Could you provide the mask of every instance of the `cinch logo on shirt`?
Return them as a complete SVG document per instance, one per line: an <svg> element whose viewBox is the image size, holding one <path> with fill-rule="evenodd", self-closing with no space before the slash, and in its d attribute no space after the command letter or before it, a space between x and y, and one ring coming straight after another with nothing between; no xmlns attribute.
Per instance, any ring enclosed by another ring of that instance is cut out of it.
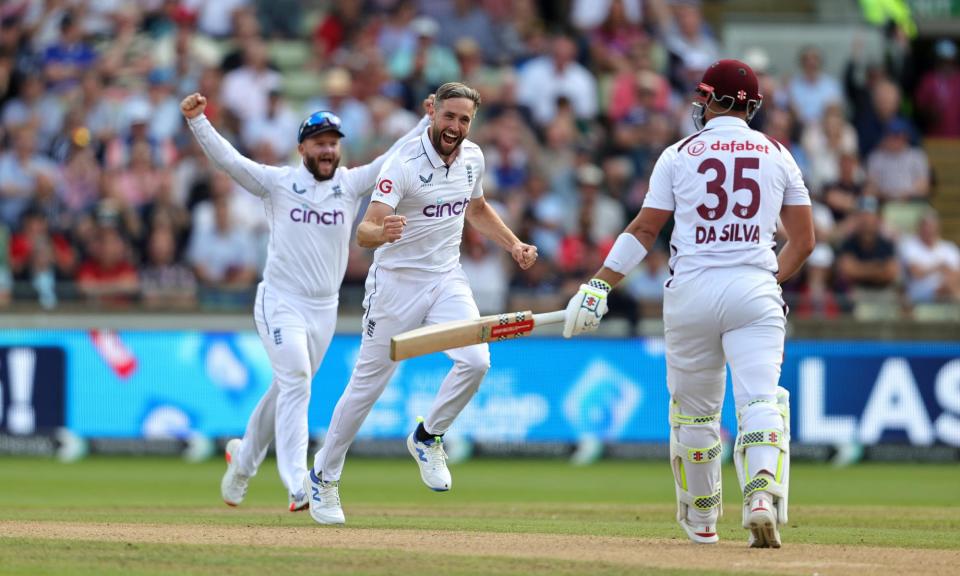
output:
<svg viewBox="0 0 960 576"><path fill-rule="evenodd" d="M345 223L345 215L341 210L337 210L321 212L304 207L305 208L293 208L290 212L290 217L293 222L308 224L333 225L340 225Z"/></svg>
<svg viewBox="0 0 960 576"><path fill-rule="evenodd" d="M710 147L711 150L716 151L738 152L741 151L758 151L767 154L770 152L768 144L754 144L751 142L739 142L735 140L727 142L722 142L718 140L713 143Z"/></svg>
<svg viewBox="0 0 960 576"><path fill-rule="evenodd" d="M450 202L442 203L439 199L437 204L429 205L423 208L422 212L424 216L431 218L441 218L447 216L457 216L463 213L470 202L469 197L462 200L451 203Z"/></svg>

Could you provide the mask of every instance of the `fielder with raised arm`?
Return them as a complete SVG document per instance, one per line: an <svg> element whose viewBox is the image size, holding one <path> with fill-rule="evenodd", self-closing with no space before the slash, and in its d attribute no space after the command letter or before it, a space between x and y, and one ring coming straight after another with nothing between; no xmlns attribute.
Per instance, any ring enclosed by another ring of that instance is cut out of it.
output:
<svg viewBox="0 0 960 576"><path fill-rule="evenodd" d="M778 285L797 272L815 246L809 195L796 162L785 147L747 125L762 103L756 76L749 66L737 60L720 60L707 69L698 88L693 117L700 131L666 149L656 163L642 210L617 240L600 271L569 301L564 331L566 337L595 329L606 310L607 293L641 261L672 214L676 221L671 240L670 279L665 283L664 314L668 388L670 393L671 465L675 476L679 523L694 543L718 543L716 524L721 511L720 415L725 389L725 363L730 363L738 421L734 458L743 494L743 526L750 530L750 547L780 547L779 525L787 522L789 462L789 406L786 391L778 386L784 348L786 308ZM778 255L774 251L778 216L789 239Z"/></svg>
<svg viewBox="0 0 960 576"><path fill-rule="evenodd" d="M181 111L208 158L248 191L262 199L270 227L268 254L262 282L258 286L254 311L255 324L273 369L274 380L250 417L243 439L231 439L226 448L227 470L221 482L222 497L229 506L241 504L251 476L255 475L275 437L279 475L288 492L290 512L308 507L306 490L308 434L307 418L312 379L320 366L335 330L339 289L345 273L352 226L364 197L372 190L381 167L398 145L426 128L427 116L386 153L367 165L354 168L338 167L340 159L341 120L327 111L316 112L301 124L297 138L302 162L296 166L276 167L261 165L242 156L216 132L203 113L207 98L194 92L181 102Z"/></svg>
<svg viewBox="0 0 960 576"><path fill-rule="evenodd" d="M458 259L464 219L511 254L524 270L536 261L536 247L520 242L483 197L484 158L479 146L466 139L481 99L477 91L460 83L447 83L438 88L433 106L428 106L430 126L403 144L381 169L369 208L356 233L360 246L377 249L367 278L361 347L350 381L334 411L322 449L317 453L310 477L312 484L310 515L320 524L343 523L344 517L340 504L338 485L347 452L366 416L388 383L398 364L389 358L391 336L427 324L479 318L479 312ZM450 490L451 479L441 438L473 396L490 366L488 345L482 344L445 351L454 364L444 380L429 413L407 440L408 449L419 465L422 481L434 491Z"/></svg>

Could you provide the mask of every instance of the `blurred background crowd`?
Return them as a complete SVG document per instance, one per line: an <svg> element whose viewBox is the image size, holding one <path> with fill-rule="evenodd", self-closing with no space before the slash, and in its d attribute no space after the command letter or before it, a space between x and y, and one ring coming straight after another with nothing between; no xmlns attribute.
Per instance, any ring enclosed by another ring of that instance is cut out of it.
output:
<svg viewBox="0 0 960 576"><path fill-rule="evenodd" d="M910 17L877 18L862 1L864 21L873 21L879 49L871 50L854 34L838 70L827 71L821 46L801 45L778 63L762 42L731 54L718 29L727 3L686 0L343 0L323 2L276 0L6 0L0 9L0 301L6 306L245 310L250 306L266 252L267 223L260 201L209 166L179 114L179 99L196 90L208 97L207 115L217 129L248 157L273 166L297 161L296 132L300 120L315 109L331 109L344 120L344 166L368 162L418 121L420 100L444 81L460 80L480 90L484 100L470 137L482 146L488 163L484 189L511 227L541 250L540 262L524 273L468 226L464 235L462 261L483 312L559 308L584 277L598 268L615 237L640 209L654 162L665 147L693 131L689 98L705 67L722 56L744 59L760 74L764 105L752 125L787 146L798 161L812 194L819 245L801 274L783 288L795 315L806 317L911 315L925 304L954 305L960 301L960 252L931 202L940 181L926 144L960 138L960 71L956 43L948 38L918 38ZM668 277L668 231L615 297L610 308L631 322L658 316L663 284ZM354 247L341 299L347 309L357 309L371 253Z"/></svg>

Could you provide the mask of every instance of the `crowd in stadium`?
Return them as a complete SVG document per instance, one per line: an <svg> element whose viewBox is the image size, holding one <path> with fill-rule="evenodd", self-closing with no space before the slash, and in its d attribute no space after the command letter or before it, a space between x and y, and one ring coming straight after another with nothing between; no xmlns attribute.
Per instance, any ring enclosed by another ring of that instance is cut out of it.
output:
<svg viewBox="0 0 960 576"><path fill-rule="evenodd" d="M444 81L459 80L479 89L484 100L470 138L483 146L487 168L484 190L511 227L540 249L541 259L530 271L520 271L469 226L464 235L462 261L482 311L560 308L580 281L598 268L614 239L641 207L652 167L662 149L693 130L688 101L706 66L722 57L740 57L758 71L765 103L752 124L789 148L801 167L813 198L819 244L801 276L784 287L796 315L833 316L849 311L858 298L888 299L893 307L931 301L960 301L960 250L939 235L937 214L930 208L931 172L921 138L960 138L960 75L956 43L944 39L935 44L936 66L917 76L907 33L893 24L885 30L885 59L871 60L856 43L842 77L824 73L818 47L802 48L793 69L775 69L760 45L742 54L724 54L717 34L704 19L702 4L692 0L571 0L562 14L551 3L528 0L339 0L314 10L295 0L142 0L8 0L0 10L0 300L37 302L48 310L74 300L108 306L138 305L162 309L195 307L244 309L250 305L266 250L267 223L260 201L211 168L188 131L177 104L195 90L207 96L210 121L244 154L266 165L295 162L297 124L314 109L331 109L343 119L345 165L368 162L418 121L422 99ZM666 236L611 301L610 309L634 319L656 314L669 271ZM360 290L371 256L354 247L344 290Z"/></svg>

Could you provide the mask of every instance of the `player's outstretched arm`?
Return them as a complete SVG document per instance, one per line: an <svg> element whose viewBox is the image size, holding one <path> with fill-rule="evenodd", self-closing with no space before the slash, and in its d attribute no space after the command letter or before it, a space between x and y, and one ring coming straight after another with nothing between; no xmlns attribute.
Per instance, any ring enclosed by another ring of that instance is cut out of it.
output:
<svg viewBox="0 0 960 576"><path fill-rule="evenodd" d="M563 335L568 338L584 332L596 330L607 309L606 299L609 292L615 286L642 261L673 212L669 210L644 207L618 238L601 268L590 281L581 285L579 290L567 304Z"/></svg>
<svg viewBox="0 0 960 576"><path fill-rule="evenodd" d="M268 173L272 168L257 163L244 157L214 129L204 114L207 102L206 98L197 92L184 97L180 105L181 111L195 137L206 155L216 167L226 172L245 189L258 196L266 196L269 192L269 180Z"/></svg>
<svg viewBox="0 0 960 576"><path fill-rule="evenodd" d="M791 277L800 269L815 247L816 243L811 205L784 205L781 209L780 216L782 224L788 240L778 255L778 265L777 282L782 283Z"/></svg>
<svg viewBox="0 0 960 576"><path fill-rule="evenodd" d="M388 159L399 150L402 145L411 139L420 135L430 123L429 111L432 107L435 94L430 94L423 102L425 114L413 128L398 139L389 149L369 163L349 170L344 177L345 183L354 193L358 198L371 193L381 170Z"/></svg>
<svg viewBox="0 0 960 576"><path fill-rule="evenodd" d="M393 242L400 239L406 223L406 217L394 214L394 208L382 202L372 201L365 214L364 218L358 226L357 233L357 241L359 246L374 249L385 243Z"/></svg>
<svg viewBox="0 0 960 576"><path fill-rule="evenodd" d="M505 250L508 251L521 268L525 270L529 268L535 263L538 256L536 247L532 245L521 242L502 220L496 212L485 200L482 195L471 199L467 209L466 219L482 234L495 242Z"/></svg>

